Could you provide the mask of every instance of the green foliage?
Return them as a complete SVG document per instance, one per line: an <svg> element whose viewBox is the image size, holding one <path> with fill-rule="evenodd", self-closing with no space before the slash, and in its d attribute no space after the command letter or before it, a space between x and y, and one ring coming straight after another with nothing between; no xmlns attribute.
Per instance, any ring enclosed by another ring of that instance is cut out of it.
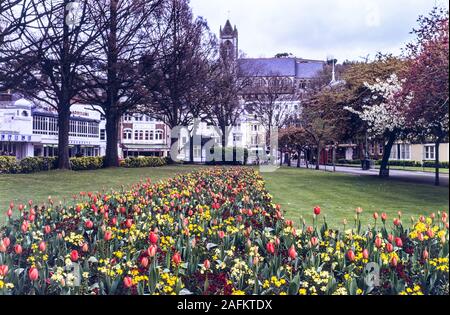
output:
<svg viewBox="0 0 450 315"><path fill-rule="evenodd" d="M17 173L18 167L18 165L16 157L4 156L0 156L0 174L5 173Z"/></svg>
<svg viewBox="0 0 450 315"><path fill-rule="evenodd" d="M102 168L104 163L104 157L81 157L77 158L71 158L70 161L71 169L75 171L89 170L93 170Z"/></svg>
<svg viewBox="0 0 450 315"><path fill-rule="evenodd" d="M167 160L166 158L156 157L129 157L124 160L121 164L121 166L128 168L152 167L160 167L166 165L167 165Z"/></svg>

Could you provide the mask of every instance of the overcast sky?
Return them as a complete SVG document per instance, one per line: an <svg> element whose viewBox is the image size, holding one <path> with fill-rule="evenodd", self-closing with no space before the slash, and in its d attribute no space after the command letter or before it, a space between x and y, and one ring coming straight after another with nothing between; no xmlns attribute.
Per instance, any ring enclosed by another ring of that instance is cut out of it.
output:
<svg viewBox="0 0 450 315"><path fill-rule="evenodd" d="M271 57L280 52L289 52L298 57L323 60L332 55L341 62L347 59L356 60L368 55L372 57L379 51L400 54L401 48L411 40L410 30L417 25L416 21L419 15L426 15L435 4L448 7L447 0L190 0L195 15L204 17L213 31L218 35L220 26L229 18L232 24L237 26L239 33L239 48L250 57Z"/></svg>

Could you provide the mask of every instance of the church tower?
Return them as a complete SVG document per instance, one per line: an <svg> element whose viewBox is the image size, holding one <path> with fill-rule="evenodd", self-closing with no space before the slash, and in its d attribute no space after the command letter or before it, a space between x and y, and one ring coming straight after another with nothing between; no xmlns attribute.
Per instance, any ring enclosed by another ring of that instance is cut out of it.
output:
<svg viewBox="0 0 450 315"><path fill-rule="evenodd" d="M238 58L238 32L236 26L233 28L229 20L227 20L224 27L220 29L220 49L221 57L226 60L232 61L236 61Z"/></svg>

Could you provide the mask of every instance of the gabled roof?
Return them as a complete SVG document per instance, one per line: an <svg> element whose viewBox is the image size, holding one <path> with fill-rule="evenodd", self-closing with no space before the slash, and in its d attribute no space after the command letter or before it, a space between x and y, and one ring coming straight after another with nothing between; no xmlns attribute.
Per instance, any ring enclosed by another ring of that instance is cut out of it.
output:
<svg viewBox="0 0 450 315"><path fill-rule="evenodd" d="M244 76L267 77L271 76L288 77L294 77L308 79L312 78L316 75L323 69L324 63L323 61L309 60L294 58L255 58L247 59L238 59L239 71L239 75Z"/></svg>

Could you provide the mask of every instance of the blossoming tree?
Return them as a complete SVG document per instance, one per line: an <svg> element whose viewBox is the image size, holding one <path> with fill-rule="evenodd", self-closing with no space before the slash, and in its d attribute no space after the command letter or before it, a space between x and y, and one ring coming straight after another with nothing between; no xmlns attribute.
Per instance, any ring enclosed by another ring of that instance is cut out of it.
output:
<svg viewBox="0 0 450 315"><path fill-rule="evenodd" d="M369 134L372 138L376 138L380 137L385 139L385 143L383 153L383 157L380 170L380 177L388 177L387 167L392 147L401 134L405 133L406 115L410 104L413 98L411 94L403 95L403 85L406 80L401 80L395 73L385 80L376 79L376 83L372 84L365 82L364 84L370 92L368 96L364 99L364 104L360 111L348 106L344 108L358 115L367 125Z"/></svg>

